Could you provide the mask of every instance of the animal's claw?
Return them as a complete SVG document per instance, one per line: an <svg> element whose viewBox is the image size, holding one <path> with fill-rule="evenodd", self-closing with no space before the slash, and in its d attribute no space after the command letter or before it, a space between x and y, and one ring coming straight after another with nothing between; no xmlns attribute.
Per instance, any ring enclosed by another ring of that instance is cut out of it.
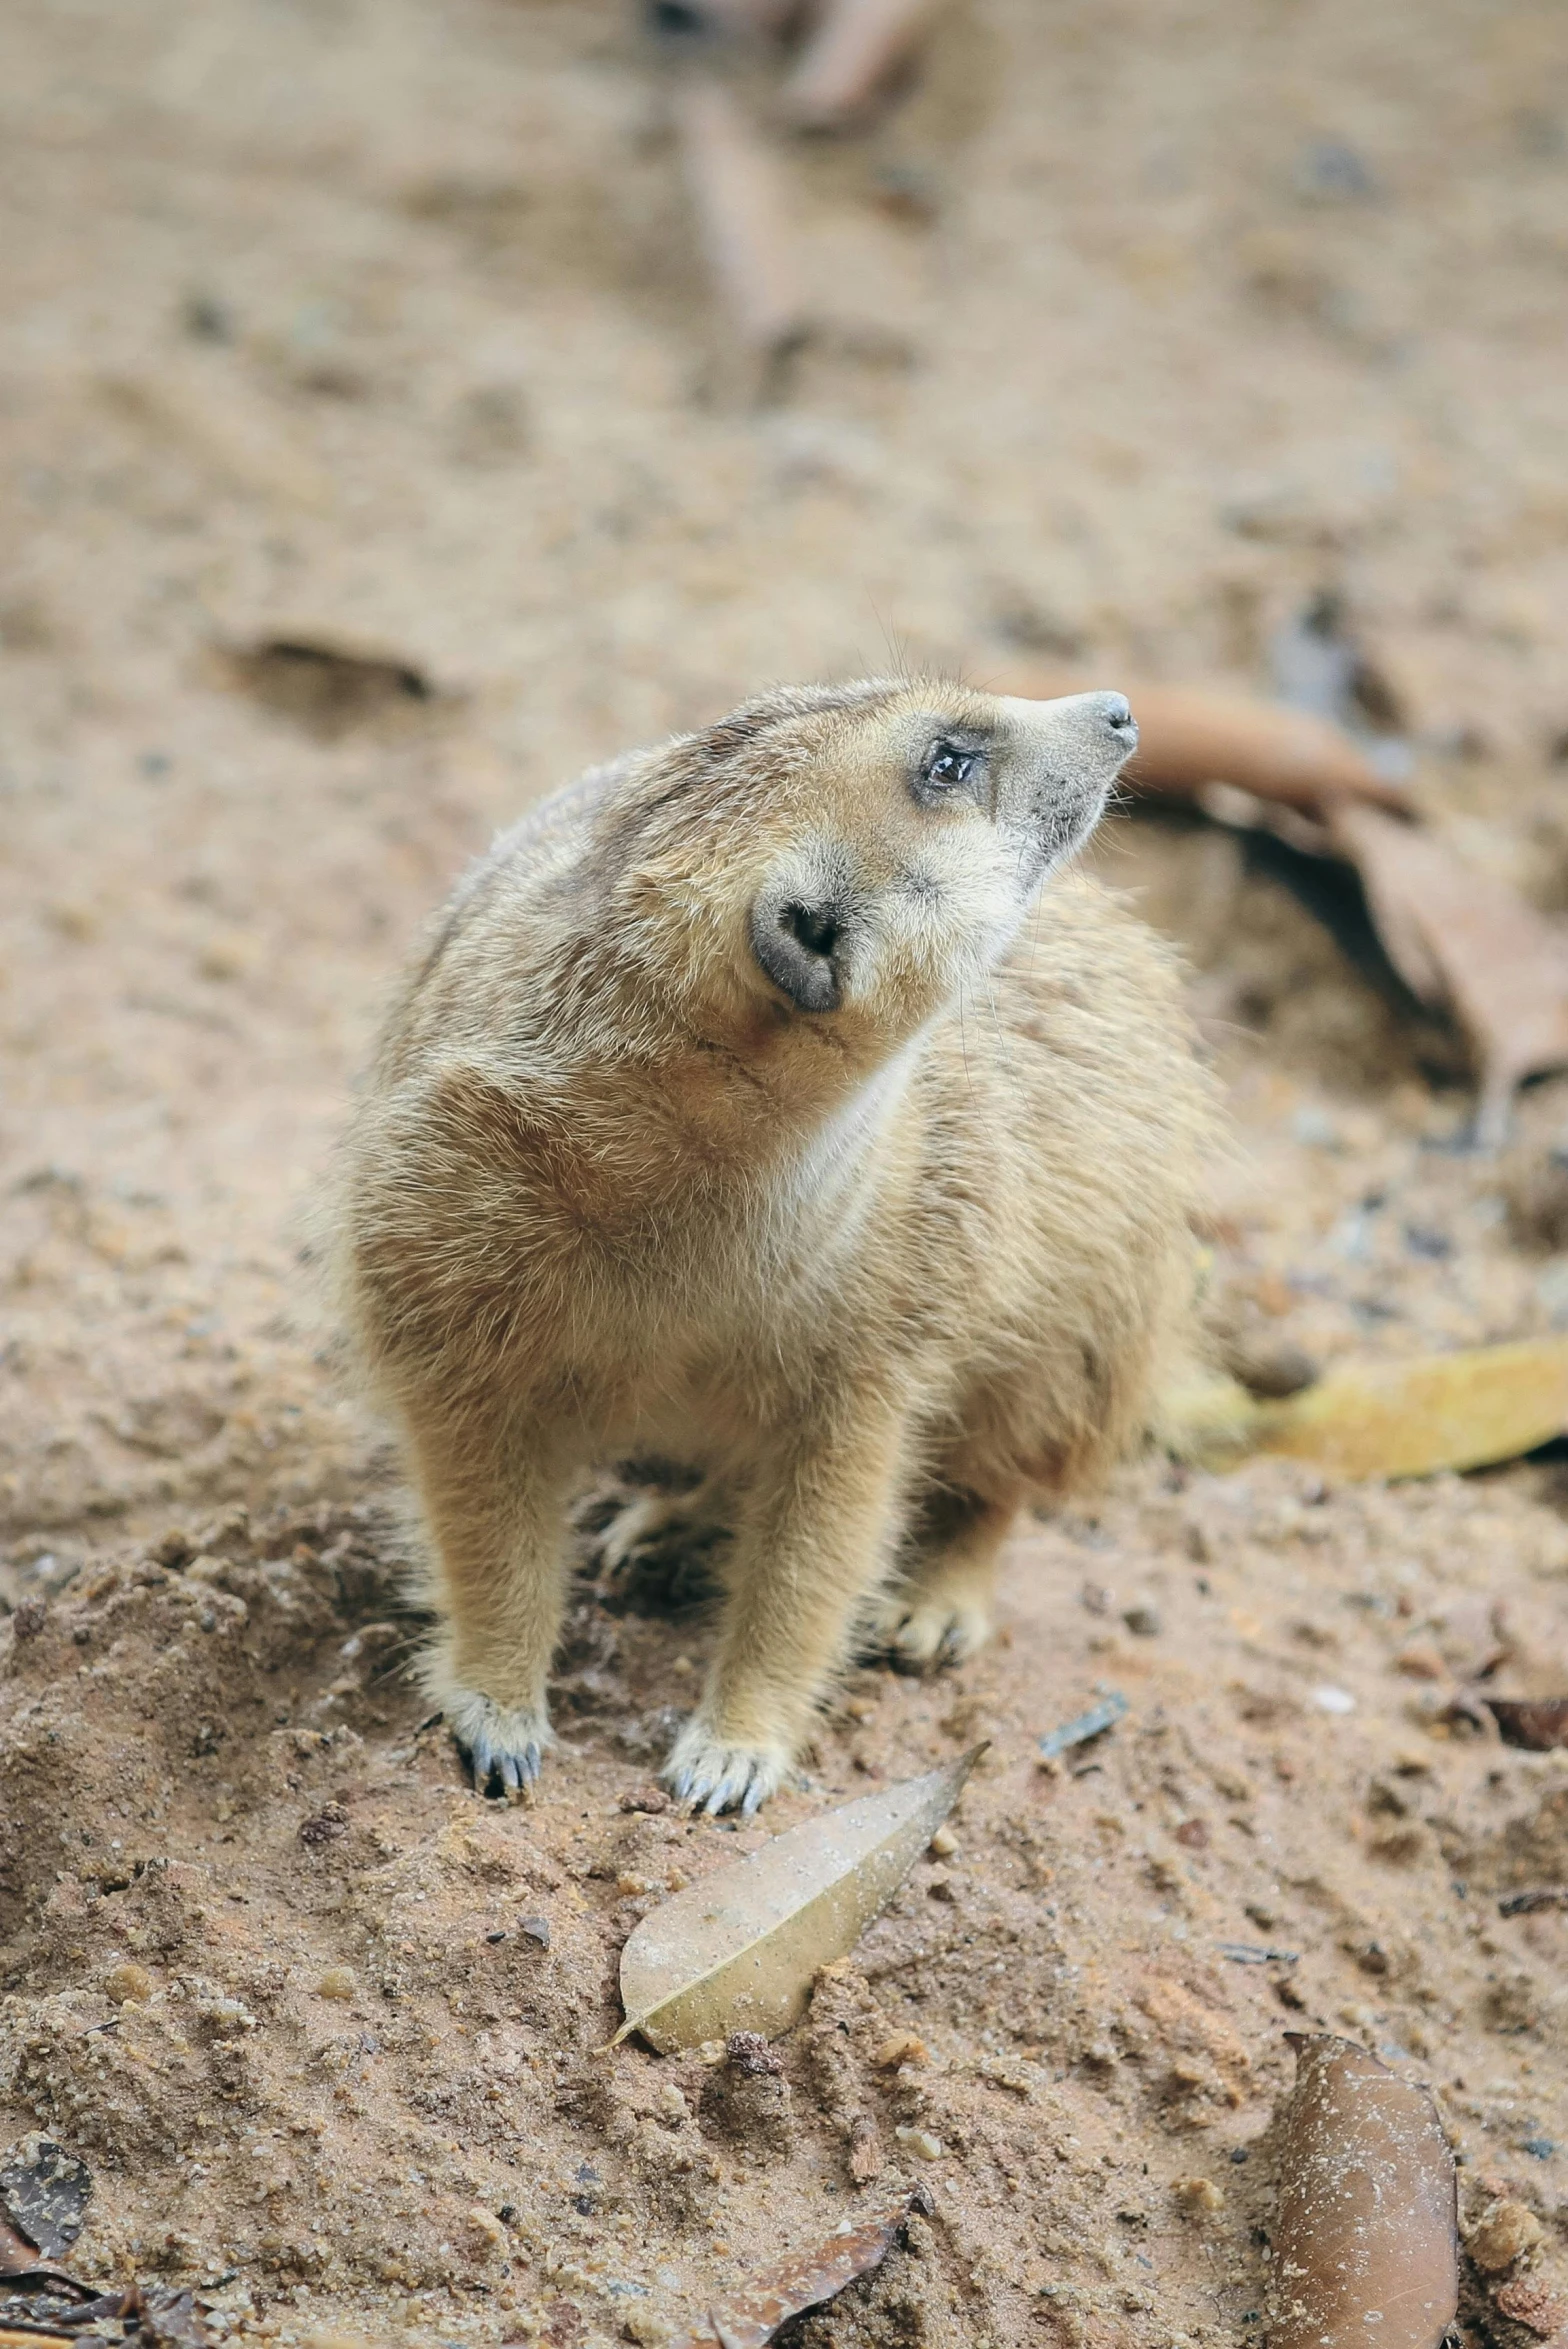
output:
<svg viewBox="0 0 1568 2349"><path fill-rule="evenodd" d="M464 1692L447 1703L447 1715L456 1743L470 1765L475 1792L483 1798L493 1793L503 1800L518 1793L539 1777L544 1750L550 1741L548 1727L534 1709L504 1707L475 1692Z"/></svg>
<svg viewBox="0 0 1568 2349"><path fill-rule="evenodd" d="M663 1774L678 1802L690 1810L712 1818L732 1809L751 1817L782 1782L789 1764L789 1750L783 1745L756 1746L732 1744L706 1730L699 1718L686 1724Z"/></svg>

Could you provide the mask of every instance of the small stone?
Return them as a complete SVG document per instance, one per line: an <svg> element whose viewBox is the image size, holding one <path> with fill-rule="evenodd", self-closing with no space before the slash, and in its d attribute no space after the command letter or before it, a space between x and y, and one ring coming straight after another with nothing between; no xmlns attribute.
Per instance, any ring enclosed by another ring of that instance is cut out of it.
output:
<svg viewBox="0 0 1568 2349"><path fill-rule="evenodd" d="M884 2165L884 2153L876 2125L868 2115L857 2115L852 2125L848 2156L850 2173L856 2184L864 2184L879 2175Z"/></svg>
<svg viewBox="0 0 1568 2349"><path fill-rule="evenodd" d="M939 1858L948 1858L956 1855L960 1848L957 1838L946 1825L938 1828L930 1839L928 1848L933 1855Z"/></svg>
<svg viewBox="0 0 1568 2349"><path fill-rule="evenodd" d="M1467 2249L1476 2266L1488 2274L1500 2274L1542 2241L1543 2229L1539 2220L1527 2206L1517 2200L1505 2199L1490 2204L1466 2238Z"/></svg>
<svg viewBox="0 0 1568 2349"><path fill-rule="evenodd" d="M1163 1629L1163 1620L1158 1610L1150 1604L1140 1603L1124 1611L1122 1619L1128 1630L1140 1637L1158 1637Z"/></svg>
<svg viewBox="0 0 1568 2349"><path fill-rule="evenodd" d="M481 2204L475 2204L465 2214L464 2225L472 2247L482 2253L503 2251L507 2242L506 2229L496 2214Z"/></svg>
<svg viewBox="0 0 1568 2349"><path fill-rule="evenodd" d="M353 1969L345 1965L330 1967L322 1975L317 1984L318 1996L337 2001L351 2001L357 1994L357 1979Z"/></svg>
<svg viewBox="0 0 1568 2349"><path fill-rule="evenodd" d="M624 2318L622 2330L626 2339L640 2345L640 2349L662 2349L673 2338L674 2326L670 2320L650 2309L634 2309Z"/></svg>
<svg viewBox="0 0 1568 2349"><path fill-rule="evenodd" d="M1355 1711L1355 1699L1348 1691L1333 1685L1322 1685L1311 1690L1311 1701L1316 1708L1331 1715L1347 1715Z"/></svg>
<svg viewBox="0 0 1568 2349"><path fill-rule="evenodd" d="M1207 1824L1203 1819L1195 1817L1183 1821L1173 1829L1174 1840L1186 1848L1202 1850L1209 1846L1210 1836Z"/></svg>
<svg viewBox="0 0 1568 2349"><path fill-rule="evenodd" d="M316 1813L303 1820L298 1830L299 1840L308 1847L318 1847L342 1837L348 1830L348 1814L341 1802L329 1801Z"/></svg>
<svg viewBox="0 0 1568 2349"><path fill-rule="evenodd" d="M1264 1399L1285 1399L1315 1384L1321 1375L1321 1364L1314 1356L1279 1332L1250 1331L1232 1338L1224 1349L1224 1368L1254 1396Z"/></svg>
<svg viewBox="0 0 1568 2349"><path fill-rule="evenodd" d="M1568 2303L1542 2283L1527 2277L1509 2281L1497 2289L1493 2296L1493 2304L1499 2313L1547 2340L1559 2333L1559 2329L1568 2324Z"/></svg>
<svg viewBox="0 0 1568 2349"><path fill-rule="evenodd" d="M906 2064L921 2066L929 2062L929 2050L925 2042L916 2035L907 2032L893 2034L879 2044L872 2057L873 2065L879 2069L890 2069Z"/></svg>
<svg viewBox="0 0 1568 2349"><path fill-rule="evenodd" d="M534 1942L543 1950L548 1951L551 1946L551 1927L548 1918L540 1915L521 1919L519 1930L524 1937Z"/></svg>
<svg viewBox="0 0 1568 2349"><path fill-rule="evenodd" d="M1394 1669L1408 1677L1433 1682L1445 1680L1448 1676L1447 1668L1439 1651L1431 1643L1413 1642L1402 1648L1394 1657Z"/></svg>
<svg viewBox="0 0 1568 2349"><path fill-rule="evenodd" d="M639 1813L659 1816L669 1808L670 1796L661 1788L652 1785L631 1789L620 1798L620 1810L627 1814Z"/></svg>
<svg viewBox="0 0 1568 2349"><path fill-rule="evenodd" d="M749 2076L782 2076L784 2069L783 2060L772 2048L763 2034L751 2031L740 2031L730 2035L726 2047L726 2060L738 2071Z"/></svg>
<svg viewBox="0 0 1568 2349"><path fill-rule="evenodd" d="M945 2149L942 2140L925 2130L914 2127L898 2126L894 2132L896 2141L917 2158L930 2163L944 2158Z"/></svg>
<svg viewBox="0 0 1568 2349"><path fill-rule="evenodd" d="M1176 2179L1171 2190L1174 2197L1184 2208L1196 2214L1213 2214L1223 2209L1226 2201L1225 2189L1204 2175L1193 2175Z"/></svg>

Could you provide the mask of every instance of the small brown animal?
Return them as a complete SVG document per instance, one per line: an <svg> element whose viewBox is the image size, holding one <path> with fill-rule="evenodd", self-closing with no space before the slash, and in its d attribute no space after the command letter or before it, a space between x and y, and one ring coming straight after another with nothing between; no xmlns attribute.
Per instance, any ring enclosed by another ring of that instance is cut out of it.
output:
<svg viewBox="0 0 1568 2349"><path fill-rule="evenodd" d="M692 1805L754 1810L787 1773L835 1673L870 1627L911 1663L966 1655L986 1636L993 1563L1019 1501L1090 1486L1146 1430L1159 1382L1184 1347L1194 1281L1189 1223L1212 1114L1169 954L1147 929L1082 880L1047 883L1084 843L1137 736L1125 698L1101 692L1036 704L936 682L871 682L770 692L712 726L592 771L506 832L460 883L390 1017L347 1142L338 1226L343 1296L373 1383L398 1420L430 1537L441 1627L426 1673L483 1791L533 1778L550 1739L545 1690L569 1572L568 1502L595 1462L654 1454L703 1472L697 1502L734 1528L716 1656L701 1703L676 1740L666 1775Z"/></svg>

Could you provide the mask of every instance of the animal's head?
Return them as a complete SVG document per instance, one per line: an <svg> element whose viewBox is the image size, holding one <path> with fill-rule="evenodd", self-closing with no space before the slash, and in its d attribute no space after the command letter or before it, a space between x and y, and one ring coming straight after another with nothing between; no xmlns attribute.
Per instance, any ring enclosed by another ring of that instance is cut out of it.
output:
<svg viewBox="0 0 1568 2349"><path fill-rule="evenodd" d="M632 797L641 803L623 881L634 886L645 946L667 927L678 942L683 984L710 1004L833 1029L855 1058L895 1048L995 964L1017 933L1042 885L1087 839L1138 736L1127 700L1109 691L1031 702L947 684L877 682L776 693L743 706L706 733L681 740L643 771Z"/></svg>

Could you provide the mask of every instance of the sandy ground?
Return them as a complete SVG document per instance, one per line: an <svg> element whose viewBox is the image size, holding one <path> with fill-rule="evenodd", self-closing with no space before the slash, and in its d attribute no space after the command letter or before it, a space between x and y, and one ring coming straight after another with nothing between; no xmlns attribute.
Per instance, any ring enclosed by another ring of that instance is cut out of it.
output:
<svg viewBox="0 0 1568 2349"><path fill-rule="evenodd" d="M1459 1732L1443 1712L1474 1673L1526 1694L1568 1687L1568 1478L1552 1458L1468 1480L1346 1491L1276 1466L1216 1480L1145 1463L1094 1514L1019 1531L994 1648L932 1684L857 1672L772 1828L991 1738L955 1829L785 2044L784 2119L736 2121L699 2060L593 2054L616 2021L615 1954L642 1909L764 1833L632 1810L703 1655L703 1618L641 1613L584 1582L556 1698L570 1737L532 1808L479 1805L405 1680L404 1538L388 1453L340 1395L300 1258L301 1219L386 985L421 917L499 820L591 759L719 710L765 680L931 661L985 680L1043 652L1103 673L1264 683L1270 635L1318 587L1340 588L1417 751L1417 795L1469 856L1568 906L1568 690L1552 657L1568 575L1559 335L1568 240L1568 56L1551 6L1043 7L1007 0L954 9L909 100L867 141L787 149L820 329L770 408L730 407L663 119L667 63L610 0L15 1L4 22L0 602L0 1221L0 2145L43 2125L93 2163L98 2190L76 2265L203 2286L216 2328L277 2339L662 2341L764 2262L919 2175L935 2205L882 2275L800 2329L801 2346L1242 2343L1260 2331L1273 2107L1293 2026L1346 2031L1437 2088L1471 2212L1506 2192L1545 2222L1535 2263L1466 2302L1473 2343L1520 2349L1568 2322L1568 1918L1497 1912L1500 1897L1568 1879L1568 1767ZM1214 1205L1214 1316L1234 1338L1333 1358L1528 1334L1568 1321L1568 1217L1549 1189L1568 1094L1539 1087L1503 1164L1465 1154L1463 1060L1387 990L1350 906L1264 852L1192 823L1118 819L1095 860L1184 941L1239 1133ZM1042 1773L1033 1741L1106 1685L1132 1699L1128 1721L1068 1772ZM326 704L299 662L248 657L266 640L357 646L394 667ZM857 2188L846 2133L871 2114L886 2165ZM870 2059L899 2030L928 2052L896 2075Z"/></svg>

